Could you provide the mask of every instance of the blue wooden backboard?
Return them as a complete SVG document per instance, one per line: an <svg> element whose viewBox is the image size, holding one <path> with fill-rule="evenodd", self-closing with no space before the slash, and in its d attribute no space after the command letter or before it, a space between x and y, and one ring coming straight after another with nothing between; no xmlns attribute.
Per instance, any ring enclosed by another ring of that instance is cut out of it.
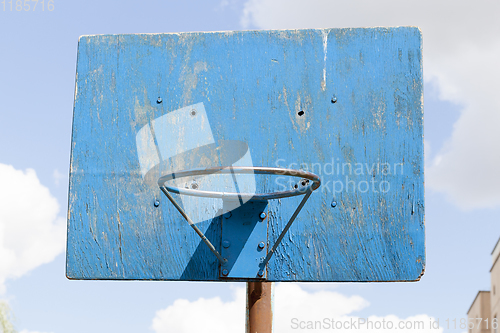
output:
<svg viewBox="0 0 500 333"><path fill-rule="evenodd" d="M176 171L214 166L255 166L288 168L313 172L321 178L322 184L310 197L268 263L262 278L272 281L414 281L421 277L425 267L422 55L422 38L418 28L376 28L82 36L79 41L71 155L67 257L67 277L75 279L199 280L204 281L251 280L257 278L254 266L275 242L301 200L301 196L261 202L246 199L229 209L232 204L216 198L203 198L173 194L181 206L222 255L231 259L229 266L223 266L158 187L158 177ZM172 184L181 188L212 191L263 193L292 189L302 181L294 177L246 174L233 175L215 174L175 179ZM239 219L246 221L242 225L230 224Z"/></svg>

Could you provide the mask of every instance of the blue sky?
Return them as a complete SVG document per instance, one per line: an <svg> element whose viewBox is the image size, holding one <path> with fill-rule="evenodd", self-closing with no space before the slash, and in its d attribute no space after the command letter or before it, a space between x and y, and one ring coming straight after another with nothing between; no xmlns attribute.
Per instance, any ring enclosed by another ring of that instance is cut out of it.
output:
<svg viewBox="0 0 500 333"><path fill-rule="evenodd" d="M190 321L182 316L183 309L197 309L203 305L214 319L223 312L229 318L244 314L244 307L240 308L242 284L162 282L67 281L64 274L64 226L66 213L72 114L78 36L92 34L143 33L264 29L415 25L421 27L424 39L426 175L426 210L427 270L419 283L277 285L276 290L276 309L283 312L290 292L300 296L305 304L317 304L318 308L302 305L288 311L306 314L310 312L365 317L394 315L401 319L419 315L438 318L445 332L462 332L466 330L445 329L445 319L463 319L478 290L489 290L490 253L500 235L500 177L496 174L500 164L499 143L500 103L497 98L499 87L500 25L497 21L500 5L487 0L475 2L473 8L455 1L352 1L347 4L340 1L259 0L173 1L94 1L76 2L53 0L54 11L42 10L39 2L35 11L18 11L0 7L0 207L0 298L8 302L16 316L15 326L22 332L144 332L189 331L189 324L177 328L157 310L175 314L178 322ZM29 254L13 263L5 259L12 252ZM32 247L38 239L42 239L40 247ZM341 312L334 303L346 305ZM205 327L218 324L204 322Z"/></svg>

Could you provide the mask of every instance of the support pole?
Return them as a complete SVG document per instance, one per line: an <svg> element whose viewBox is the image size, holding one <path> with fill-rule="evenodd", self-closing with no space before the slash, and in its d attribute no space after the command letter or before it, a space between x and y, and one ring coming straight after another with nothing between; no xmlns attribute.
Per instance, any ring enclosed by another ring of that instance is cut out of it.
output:
<svg viewBox="0 0 500 333"><path fill-rule="evenodd" d="M256 282L247 282L247 304L246 333L272 333L272 282L254 281Z"/></svg>

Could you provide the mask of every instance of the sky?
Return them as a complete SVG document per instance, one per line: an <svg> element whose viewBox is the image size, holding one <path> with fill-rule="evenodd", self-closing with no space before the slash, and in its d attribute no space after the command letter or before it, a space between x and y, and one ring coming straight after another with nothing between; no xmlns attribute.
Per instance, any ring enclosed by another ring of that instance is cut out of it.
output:
<svg viewBox="0 0 500 333"><path fill-rule="evenodd" d="M417 26L421 28L424 42L424 101L427 270L421 281L413 283L282 283L275 286L275 332L311 331L297 328L301 322L326 318L370 318L374 321L389 320L410 324L416 320L439 323L437 328L397 330L401 332L464 332L460 325L478 290L490 290L491 252L500 235L500 178L497 171L500 167L500 101L497 94L500 89L500 20L500 1L412 0L349 1L301 0L125 1L69 1L56 0L42 2L26 1L0 4L0 299L9 304L15 317L14 325L21 333L104 332L244 332L244 284L228 283L70 281L65 278L65 240L69 159L78 36L93 34L146 33L237 30L397 26Z"/></svg>

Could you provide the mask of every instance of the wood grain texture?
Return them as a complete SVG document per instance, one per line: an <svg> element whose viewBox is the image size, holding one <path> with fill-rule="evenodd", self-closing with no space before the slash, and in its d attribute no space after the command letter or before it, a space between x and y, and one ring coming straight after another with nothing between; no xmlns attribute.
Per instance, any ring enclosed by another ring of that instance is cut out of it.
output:
<svg viewBox="0 0 500 333"><path fill-rule="evenodd" d="M73 279L122 279L219 281L219 262L154 184L144 182L138 157L136 134L155 119L186 106L203 103L215 143L230 139L246 142L254 166L302 168L320 175L323 184L310 198L269 263L267 277L269 281L414 281L420 278L425 266L422 52L421 34L418 28L381 28L126 35L84 36L79 39L72 143L68 221L67 276ZM268 201L268 241L271 247L302 197ZM219 217L196 224L219 250L221 246L221 223ZM257 192L281 190L288 178L257 177Z"/></svg>

